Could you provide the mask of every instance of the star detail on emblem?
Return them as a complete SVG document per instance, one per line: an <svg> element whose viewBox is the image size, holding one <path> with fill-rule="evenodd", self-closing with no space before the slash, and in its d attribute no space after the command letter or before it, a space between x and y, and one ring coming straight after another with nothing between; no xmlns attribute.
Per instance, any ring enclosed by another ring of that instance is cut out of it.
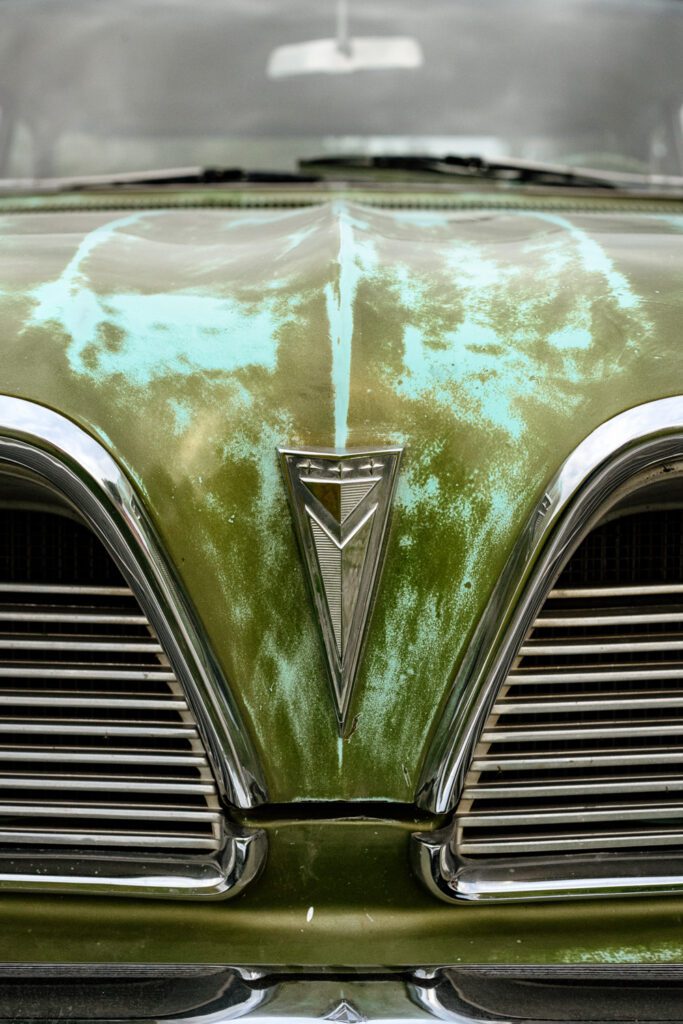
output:
<svg viewBox="0 0 683 1024"><path fill-rule="evenodd" d="M402 448L345 451L280 449L296 529L322 631L340 733L344 733L354 681L358 668L374 595L381 568L385 537Z"/></svg>

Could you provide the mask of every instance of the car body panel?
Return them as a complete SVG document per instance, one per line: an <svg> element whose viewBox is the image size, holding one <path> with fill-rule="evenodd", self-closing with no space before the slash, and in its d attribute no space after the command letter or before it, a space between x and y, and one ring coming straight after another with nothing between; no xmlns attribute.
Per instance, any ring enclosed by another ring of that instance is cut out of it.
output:
<svg viewBox="0 0 683 1024"><path fill-rule="evenodd" d="M107 447L137 488L198 614L262 760L271 801L413 801L428 743L470 638L521 530L565 456L601 422L634 405L680 393L683 203L565 197L498 198L419 193L419 203L379 192L362 197L328 189L273 206L257 196L186 192L174 199L162 192L119 202L115 196L0 202L0 310L3 345L1 392L43 404L74 420ZM338 737L321 644L278 464L276 447L380 446L405 445L381 583L344 739Z"/></svg>

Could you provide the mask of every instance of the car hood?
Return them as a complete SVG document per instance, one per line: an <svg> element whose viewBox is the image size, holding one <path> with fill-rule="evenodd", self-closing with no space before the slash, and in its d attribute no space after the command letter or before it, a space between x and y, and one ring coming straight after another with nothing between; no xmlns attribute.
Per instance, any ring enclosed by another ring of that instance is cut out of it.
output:
<svg viewBox="0 0 683 1024"><path fill-rule="evenodd" d="M340 197L295 207L197 208L51 209L0 212L0 311L3 343L2 392L39 402L73 419L108 447L137 487L188 592L263 762L271 800L413 800L426 750L464 651L520 531L565 457L594 427L627 407L680 392L683 214L602 201L600 209L539 201L507 210L475 204L431 209L390 208ZM405 445L379 592L350 711L349 736L339 739L319 631L294 533L276 448L382 446Z"/></svg>

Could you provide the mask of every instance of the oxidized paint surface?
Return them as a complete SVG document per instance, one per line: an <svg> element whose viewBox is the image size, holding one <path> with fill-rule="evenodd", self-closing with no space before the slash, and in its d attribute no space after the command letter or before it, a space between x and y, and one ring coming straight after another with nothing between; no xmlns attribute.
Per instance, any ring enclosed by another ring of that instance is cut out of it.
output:
<svg viewBox="0 0 683 1024"><path fill-rule="evenodd" d="M272 800L361 799L412 801L427 743L465 646L523 523L567 453L599 423L632 405L683 392L680 353L683 306L681 218L644 213L560 213L549 208L411 211L374 208L341 198L298 209L213 209L7 213L0 216L0 315L3 349L0 391L43 403L69 416L103 441L135 481L197 609L262 758ZM276 446L368 446L405 444L383 579L351 708L352 736L339 743L321 648L276 457Z"/></svg>

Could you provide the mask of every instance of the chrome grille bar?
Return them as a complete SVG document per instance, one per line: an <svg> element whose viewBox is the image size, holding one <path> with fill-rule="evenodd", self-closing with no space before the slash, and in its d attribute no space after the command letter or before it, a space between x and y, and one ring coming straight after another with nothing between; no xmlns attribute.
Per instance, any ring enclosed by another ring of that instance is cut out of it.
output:
<svg viewBox="0 0 683 1024"><path fill-rule="evenodd" d="M645 609L641 606L619 608L615 607L596 610L589 608L579 609L543 610L536 621L537 628L563 627L567 628L609 626L625 626L645 624L668 623L673 624L683 622L683 608L677 606L668 608L661 606Z"/></svg>
<svg viewBox="0 0 683 1024"><path fill-rule="evenodd" d="M579 796L592 794L645 793L674 792L683 791L683 777L676 774L669 775L652 775L615 779L607 777L601 778L595 776L585 777L573 782L564 782L546 781L542 783L529 782L521 785L510 783L501 783L481 784L466 786L463 791L463 797L468 800L532 800L536 798L544 800L550 797Z"/></svg>
<svg viewBox="0 0 683 1024"><path fill-rule="evenodd" d="M600 831L563 833L559 832L547 835L538 835L524 839L488 839L481 841L466 839L462 840L459 845L460 852L465 856L474 855L495 857L505 854L533 854L559 852L576 853L609 849L613 850L655 848L666 846L678 846L683 844L683 828L674 829L669 832L645 828L637 831L625 832L616 830L611 832Z"/></svg>
<svg viewBox="0 0 683 1024"><path fill-rule="evenodd" d="M654 700L657 708L683 708L683 692L672 695L670 691L657 691L648 694L641 690L628 697L623 691L617 694L602 695L593 693L586 695L574 694L568 699L554 699L551 695L535 700L526 700L522 698L509 698L494 705L493 713L497 715L515 715L575 713L582 714L588 711L637 710L652 710Z"/></svg>
<svg viewBox="0 0 683 1024"><path fill-rule="evenodd" d="M683 582L674 584L640 584L628 586L613 586L566 588L554 588L549 595L549 600L564 599L574 599L624 597L637 599L665 595L683 594Z"/></svg>
<svg viewBox="0 0 683 1024"><path fill-rule="evenodd" d="M0 651L4 650L51 651L55 652L70 651L101 653L143 654L162 654L162 646L155 640L131 640L124 638L116 638L106 639L86 636L75 638L70 634L54 635L15 634L11 635L0 635Z"/></svg>
<svg viewBox="0 0 683 1024"><path fill-rule="evenodd" d="M563 769L594 767L627 767L631 765L668 764L680 764L683 759L683 748L663 748L653 747L648 749L632 748L624 748L608 753L600 751L567 754L527 752L523 755L493 755L483 752L475 755L470 768L473 772L529 771L545 771L556 768Z"/></svg>
<svg viewBox="0 0 683 1024"><path fill-rule="evenodd" d="M197 851L216 851L216 838L201 835L192 835L184 831L159 830L152 834L119 830L105 830L101 828L71 829L61 826L53 828L35 829L14 828L2 826L0 830L0 845L30 844L40 847L53 846L90 849L94 846L122 848L128 850L143 849L154 849L158 851L192 850Z"/></svg>

